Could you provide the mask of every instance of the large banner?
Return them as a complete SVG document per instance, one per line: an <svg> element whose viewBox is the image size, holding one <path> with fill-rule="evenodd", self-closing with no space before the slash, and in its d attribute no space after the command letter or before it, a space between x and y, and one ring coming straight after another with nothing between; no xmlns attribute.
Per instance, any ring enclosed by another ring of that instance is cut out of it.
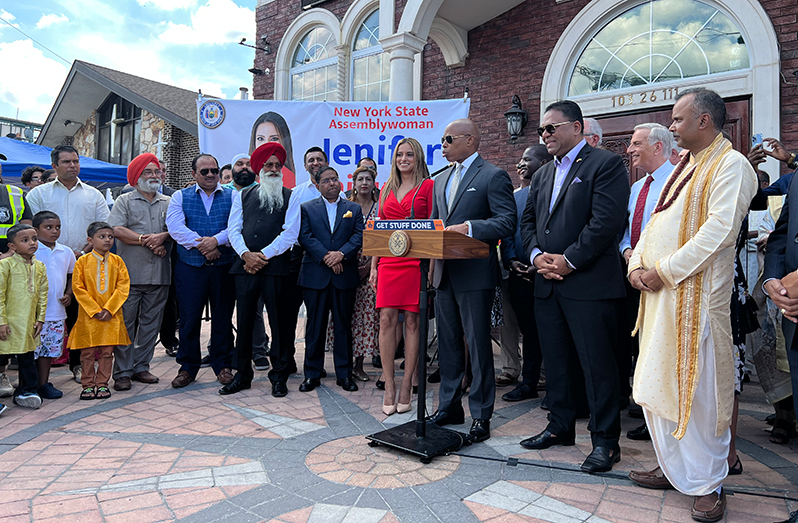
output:
<svg viewBox="0 0 798 523"><path fill-rule="evenodd" d="M351 175L358 160L364 157L371 157L378 165L378 185L384 183L388 178L394 149L398 141L406 137L416 138L424 147L427 164L431 173L447 164L441 153L441 140L446 126L453 120L468 117L470 99L396 102L302 102L259 100L226 100L202 98L197 101L200 151L215 155L221 165L227 164L236 154L249 153L264 142L278 140L289 151L284 172L284 184L289 187L305 182L310 178L303 165L303 153L312 146L321 147L328 156L330 165L337 170L346 190L350 189L352 184Z"/></svg>

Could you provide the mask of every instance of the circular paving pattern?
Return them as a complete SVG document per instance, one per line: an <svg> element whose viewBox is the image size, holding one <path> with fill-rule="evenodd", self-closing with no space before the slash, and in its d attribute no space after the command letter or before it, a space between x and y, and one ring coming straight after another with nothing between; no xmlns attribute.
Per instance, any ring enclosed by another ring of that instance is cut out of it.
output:
<svg viewBox="0 0 798 523"><path fill-rule="evenodd" d="M354 436L331 441L315 448L307 456L305 462L309 469L320 477L336 483L362 487L379 488L399 488L416 486L440 480L454 473L460 465L460 458L456 456L437 457L429 464L425 465L416 457L383 447L370 447L364 436Z"/></svg>

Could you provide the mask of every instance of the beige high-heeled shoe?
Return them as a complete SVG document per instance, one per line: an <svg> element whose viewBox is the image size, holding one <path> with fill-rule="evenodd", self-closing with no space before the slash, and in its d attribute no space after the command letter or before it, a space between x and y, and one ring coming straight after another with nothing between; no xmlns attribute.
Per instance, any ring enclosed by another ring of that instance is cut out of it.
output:
<svg viewBox="0 0 798 523"><path fill-rule="evenodd" d="M410 411L411 409L412 401L411 399L411 403L406 404L398 403L397 404L396 412L399 413L405 413Z"/></svg>
<svg viewBox="0 0 798 523"><path fill-rule="evenodd" d="M382 409L383 413L387 416L389 416L397 412L397 406L396 404L392 405L388 405L382 404Z"/></svg>

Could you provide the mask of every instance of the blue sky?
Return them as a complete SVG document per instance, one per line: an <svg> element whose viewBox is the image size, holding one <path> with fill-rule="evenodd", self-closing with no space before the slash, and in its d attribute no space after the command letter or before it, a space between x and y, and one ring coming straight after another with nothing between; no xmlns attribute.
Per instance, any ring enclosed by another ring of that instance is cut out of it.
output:
<svg viewBox="0 0 798 523"><path fill-rule="evenodd" d="M0 23L0 116L20 119L43 123L65 79L73 60L77 59L192 90L202 89L203 93L229 98L236 96L240 86L252 88L252 75L247 71L253 64L254 50L237 44L243 36L253 44L255 29L254 0L27 0L16 2L0 0L0 17L26 33L39 43L34 42L4 22ZM43 47L47 47L69 61L65 62Z"/></svg>

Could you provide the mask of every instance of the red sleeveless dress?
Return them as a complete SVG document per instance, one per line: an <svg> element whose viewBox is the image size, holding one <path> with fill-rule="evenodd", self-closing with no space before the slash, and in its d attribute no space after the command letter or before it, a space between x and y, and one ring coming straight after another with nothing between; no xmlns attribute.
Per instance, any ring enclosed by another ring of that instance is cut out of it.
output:
<svg viewBox="0 0 798 523"><path fill-rule="evenodd" d="M420 276L420 260L415 258L396 258L382 257L378 263L378 270L376 308L394 308L419 313ZM430 179L425 179L419 187L408 192L400 203L392 191L387 196L379 212L380 219L387 220L398 220L407 219L411 213L411 201L416 219L428 219L432 212L433 200L433 188L434 182Z"/></svg>

